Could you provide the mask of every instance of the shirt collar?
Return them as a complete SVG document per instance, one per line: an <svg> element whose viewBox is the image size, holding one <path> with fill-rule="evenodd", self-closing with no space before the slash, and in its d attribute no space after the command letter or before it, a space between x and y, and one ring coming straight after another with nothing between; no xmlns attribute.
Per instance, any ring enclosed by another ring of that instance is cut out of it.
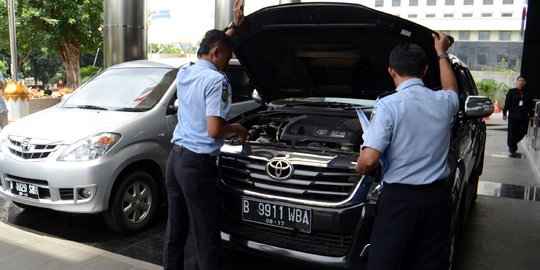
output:
<svg viewBox="0 0 540 270"><path fill-rule="evenodd" d="M396 89L396 91L404 90L404 89L409 87L413 85L417 85L424 86L424 85L423 81L419 78L411 78L413 79L409 79L401 83Z"/></svg>
<svg viewBox="0 0 540 270"><path fill-rule="evenodd" d="M215 65L208 61L203 59L197 59L195 63L195 65L198 65L209 68L213 70L218 71L220 72Z"/></svg>

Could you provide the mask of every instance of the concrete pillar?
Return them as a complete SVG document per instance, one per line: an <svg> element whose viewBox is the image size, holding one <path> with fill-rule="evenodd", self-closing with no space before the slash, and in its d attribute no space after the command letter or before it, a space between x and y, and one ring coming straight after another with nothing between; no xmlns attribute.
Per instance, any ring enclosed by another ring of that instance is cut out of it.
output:
<svg viewBox="0 0 540 270"><path fill-rule="evenodd" d="M232 10L234 6L234 0L215 0L215 26L214 24L215 29L223 29L232 21L233 17Z"/></svg>
<svg viewBox="0 0 540 270"><path fill-rule="evenodd" d="M146 59L147 55L147 33L148 29L147 24L147 0L104 0L104 65L107 67L120 63L133 60Z"/></svg>

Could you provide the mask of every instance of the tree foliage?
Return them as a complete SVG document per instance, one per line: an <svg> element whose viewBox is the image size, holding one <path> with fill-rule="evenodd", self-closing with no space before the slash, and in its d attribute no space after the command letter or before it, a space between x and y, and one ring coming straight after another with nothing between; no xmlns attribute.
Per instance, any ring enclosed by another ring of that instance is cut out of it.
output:
<svg viewBox="0 0 540 270"><path fill-rule="evenodd" d="M16 9L17 37L18 53L23 62L32 52L40 51L46 54L54 52L61 57L66 74L67 86L73 88L79 87L81 81L79 61L81 53L93 53L102 42L103 8L103 0L55 0L51 1L17 0ZM5 40L9 40L7 21L7 9L5 1L1 1L0 9L4 9L0 14L0 48L6 47Z"/></svg>

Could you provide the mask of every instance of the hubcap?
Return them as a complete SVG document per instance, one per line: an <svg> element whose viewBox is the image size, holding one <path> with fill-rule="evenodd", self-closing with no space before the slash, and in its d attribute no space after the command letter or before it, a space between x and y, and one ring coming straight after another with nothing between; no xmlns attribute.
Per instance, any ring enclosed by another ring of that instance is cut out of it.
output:
<svg viewBox="0 0 540 270"><path fill-rule="evenodd" d="M122 206L125 219L132 223L138 223L142 221L147 217L149 212L152 205L152 196L150 188L147 184L141 181L137 181L129 186L126 190L123 200Z"/></svg>

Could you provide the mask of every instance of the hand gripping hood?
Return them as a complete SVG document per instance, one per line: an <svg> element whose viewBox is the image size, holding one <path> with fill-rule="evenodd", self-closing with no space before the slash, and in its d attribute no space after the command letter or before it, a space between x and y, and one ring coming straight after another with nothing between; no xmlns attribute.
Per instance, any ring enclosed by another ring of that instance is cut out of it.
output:
<svg viewBox="0 0 540 270"><path fill-rule="evenodd" d="M427 86L432 88L440 86L439 72L436 53L433 47L432 30L404 19L374 10L358 4L338 3L301 3L267 7L247 16L234 38L234 49L236 55L244 67L256 89L264 101L270 101L281 98L294 97L339 97L373 99L380 93L396 89L387 71L389 53L397 43L406 42L414 43L423 47L428 56L429 68L424 80Z"/></svg>

